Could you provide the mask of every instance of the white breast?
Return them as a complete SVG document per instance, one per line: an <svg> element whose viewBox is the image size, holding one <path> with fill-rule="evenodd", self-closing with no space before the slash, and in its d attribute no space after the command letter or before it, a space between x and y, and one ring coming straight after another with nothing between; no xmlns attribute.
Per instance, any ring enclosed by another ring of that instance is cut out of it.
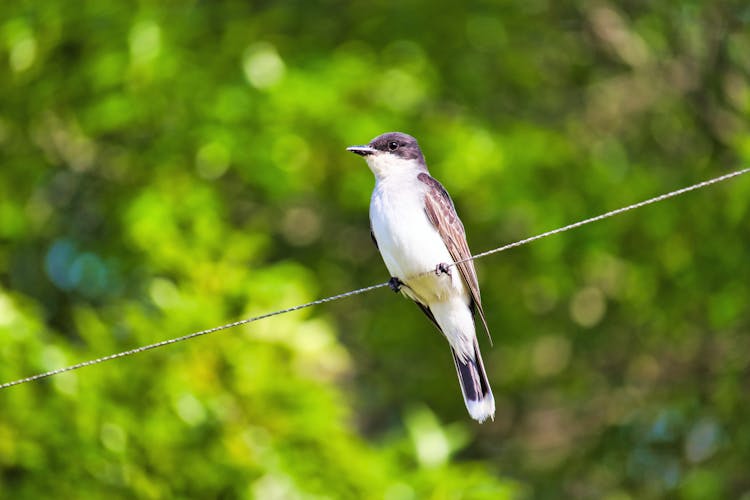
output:
<svg viewBox="0 0 750 500"><path fill-rule="evenodd" d="M444 275L438 276L433 272L439 263L452 263L453 261L440 235L427 218L424 208L424 194L427 187L416 178L416 172L412 172L377 180L371 199L370 212L371 226L378 244L378 248L391 275L398 278L407 285L409 289L403 289L405 294L425 304L444 300L451 296L462 295L468 298L468 294L457 270L453 267L451 276Z"/></svg>

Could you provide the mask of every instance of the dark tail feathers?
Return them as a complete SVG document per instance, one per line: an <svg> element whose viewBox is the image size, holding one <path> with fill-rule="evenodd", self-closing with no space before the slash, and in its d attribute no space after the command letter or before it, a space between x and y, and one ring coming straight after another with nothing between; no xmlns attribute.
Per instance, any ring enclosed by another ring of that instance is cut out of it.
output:
<svg viewBox="0 0 750 500"><path fill-rule="evenodd" d="M463 362L453 349L451 349L465 403L468 411L472 418L482 423L488 418L494 419L495 407L494 399L486 374L476 338L474 340L474 359Z"/></svg>

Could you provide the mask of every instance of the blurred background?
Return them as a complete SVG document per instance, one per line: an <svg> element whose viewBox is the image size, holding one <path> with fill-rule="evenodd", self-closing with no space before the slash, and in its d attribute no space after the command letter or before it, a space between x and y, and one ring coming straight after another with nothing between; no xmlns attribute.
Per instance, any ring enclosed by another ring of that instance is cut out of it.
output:
<svg viewBox="0 0 750 500"><path fill-rule="evenodd" d="M22 0L0 4L0 383L389 279L370 237L367 210L374 181L364 162L344 149L395 129L417 136L432 172L452 194L476 253L747 166L750 159L750 5L741 1L635 2L519 0L465 4L417 0L397 2L159 2ZM439 498L750 498L750 312L750 178L741 178L476 261L494 346L479 338L497 402L496 421L479 426L466 415L446 343L414 305L384 289L0 392L0 496L17 499L55 498Z"/></svg>

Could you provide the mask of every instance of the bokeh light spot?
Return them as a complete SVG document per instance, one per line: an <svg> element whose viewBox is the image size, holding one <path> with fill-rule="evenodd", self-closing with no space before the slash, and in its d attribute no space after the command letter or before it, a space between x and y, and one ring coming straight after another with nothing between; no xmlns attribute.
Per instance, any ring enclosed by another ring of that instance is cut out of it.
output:
<svg viewBox="0 0 750 500"><path fill-rule="evenodd" d="M50 248L45 258L45 270L47 275L56 286L61 289L67 291L73 289L75 285L72 281L70 274L70 269L76 257L77 253L75 247L72 242L66 239L56 241Z"/></svg>
<svg viewBox="0 0 750 500"><path fill-rule="evenodd" d="M406 417L406 425L413 442L417 460L424 467L435 467L444 464L450 456L450 444L446 435L435 416L430 410L425 407L420 407L409 412Z"/></svg>
<svg viewBox="0 0 750 500"><path fill-rule="evenodd" d="M212 141L202 146L198 151L196 155L196 170L201 177L210 180L219 178L226 172L230 164L231 156L227 147L223 144L217 141Z"/></svg>
<svg viewBox="0 0 750 500"><path fill-rule="evenodd" d="M245 52L243 57L242 66L246 79L253 87L260 89L267 89L272 87L279 83L285 74L285 65L282 59L273 45L266 43L258 43L248 48Z"/></svg>
<svg viewBox="0 0 750 500"><path fill-rule="evenodd" d="M37 44L35 38L30 34L16 41L11 50L9 59L11 68L14 72L19 73L27 70L32 66L36 57L37 49Z"/></svg>
<svg viewBox="0 0 750 500"><path fill-rule="evenodd" d="M129 36L129 43L131 58L135 64L146 64L150 63L157 58L161 50L161 28L154 22L150 20L146 21L142 21L134 25L131 30Z"/></svg>
<svg viewBox="0 0 750 500"><path fill-rule="evenodd" d="M720 431L719 427L713 419L702 419L693 427L687 435L685 443L685 456L691 462L696 463L704 461L711 457L717 449L720 436Z"/></svg>
<svg viewBox="0 0 750 500"><path fill-rule="evenodd" d="M8 326L14 323L18 319L18 314L11 299L6 294L0 293L0 326Z"/></svg>
<svg viewBox="0 0 750 500"><path fill-rule="evenodd" d="M545 376L556 375L565 369L568 365L571 353L571 346L569 341L564 337L557 335L546 335L537 340L533 348L532 355L532 364L535 372L541 376Z"/></svg>
<svg viewBox="0 0 750 500"><path fill-rule="evenodd" d="M282 231L284 236L288 242L296 246L305 246L314 242L320 237L321 231L321 224L320 217L311 209L303 207L289 209L285 214L282 221Z"/></svg>
<svg viewBox="0 0 750 500"><path fill-rule="evenodd" d="M153 302L162 309L167 309L172 308L179 304L181 300L179 291L173 282L164 278L155 278L151 283L149 290L149 294Z"/></svg>
<svg viewBox="0 0 750 500"><path fill-rule="evenodd" d="M70 268L69 277L70 281L75 287L79 291L86 296L91 297L95 297L102 294L106 290L108 283L108 275L107 268L99 257L95 254L87 252L78 256L73 262Z"/></svg>
<svg viewBox="0 0 750 500"><path fill-rule="evenodd" d="M121 426L110 422L107 422L102 425L100 432L100 439L105 448L113 452L118 453L124 453L127 442L127 435Z"/></svg>
<svg viewBox="0 0 750 500"><path fill-rule="evenodd" d="M206 411L203 405L194 395L187 393L180 396L175 402L175 409L180 418L186 423L192 426L198 425L204 421L206 417Z"/></svg>
<svg viewBox="0 0 750 500"><path fill-rule="evenodd" d="M606 311L606 302L605 297L601 290L596 287L590 286L584 288L576 293L572 299L570 305L570 314L572 319L579 325L587 328L592 327L599 323L603 317Z"/></svg>

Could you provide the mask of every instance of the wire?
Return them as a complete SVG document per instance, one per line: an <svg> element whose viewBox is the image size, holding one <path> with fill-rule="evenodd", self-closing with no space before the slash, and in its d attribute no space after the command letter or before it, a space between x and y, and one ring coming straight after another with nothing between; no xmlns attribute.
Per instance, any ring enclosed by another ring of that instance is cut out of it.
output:
<svg viewBox="0 0 750 500"><path fill-rule="evenodd" d="M470 260L474 260L533 242L542 238L567 231L590 223L595 222L638 208L674 197L682 194L718 183L746 173L750 172L750 168L746 168L718 177L708 180L677 190L643 201L593 217L556 229L477 254L469 258L458 261L450 265L455 265Z"/></svg>
<svg viewBox="0 0 750 500"><path fill-rule="evenodd" d="M67 372L108 361L124 357L198 337L257 321L271 317L296 311L306 308L364 293L387 286L389 283L381 283L306 303L245 319L178 337L143 346L125 351L86 361L80 363L38 374L17 380L0 384L0 390Z"/></svg>
<svg viewBox="0 0 750 500"><path fill-rule="evenodd" d="M24 378L0 384L0 390L53 376L67 372L140 353L146 351L192 339L198 337L243 325L271 317L288 313L357 295L388 286L388 282L369 286L268 313L170 339L75 364L41 373ZM740 175L750 172L750 168L746 168L655 197L556 229L480 253L468 258L449 264L450 267L469 260L473 260L491 255L547 237L638 208L721 182Z"/></svg>

